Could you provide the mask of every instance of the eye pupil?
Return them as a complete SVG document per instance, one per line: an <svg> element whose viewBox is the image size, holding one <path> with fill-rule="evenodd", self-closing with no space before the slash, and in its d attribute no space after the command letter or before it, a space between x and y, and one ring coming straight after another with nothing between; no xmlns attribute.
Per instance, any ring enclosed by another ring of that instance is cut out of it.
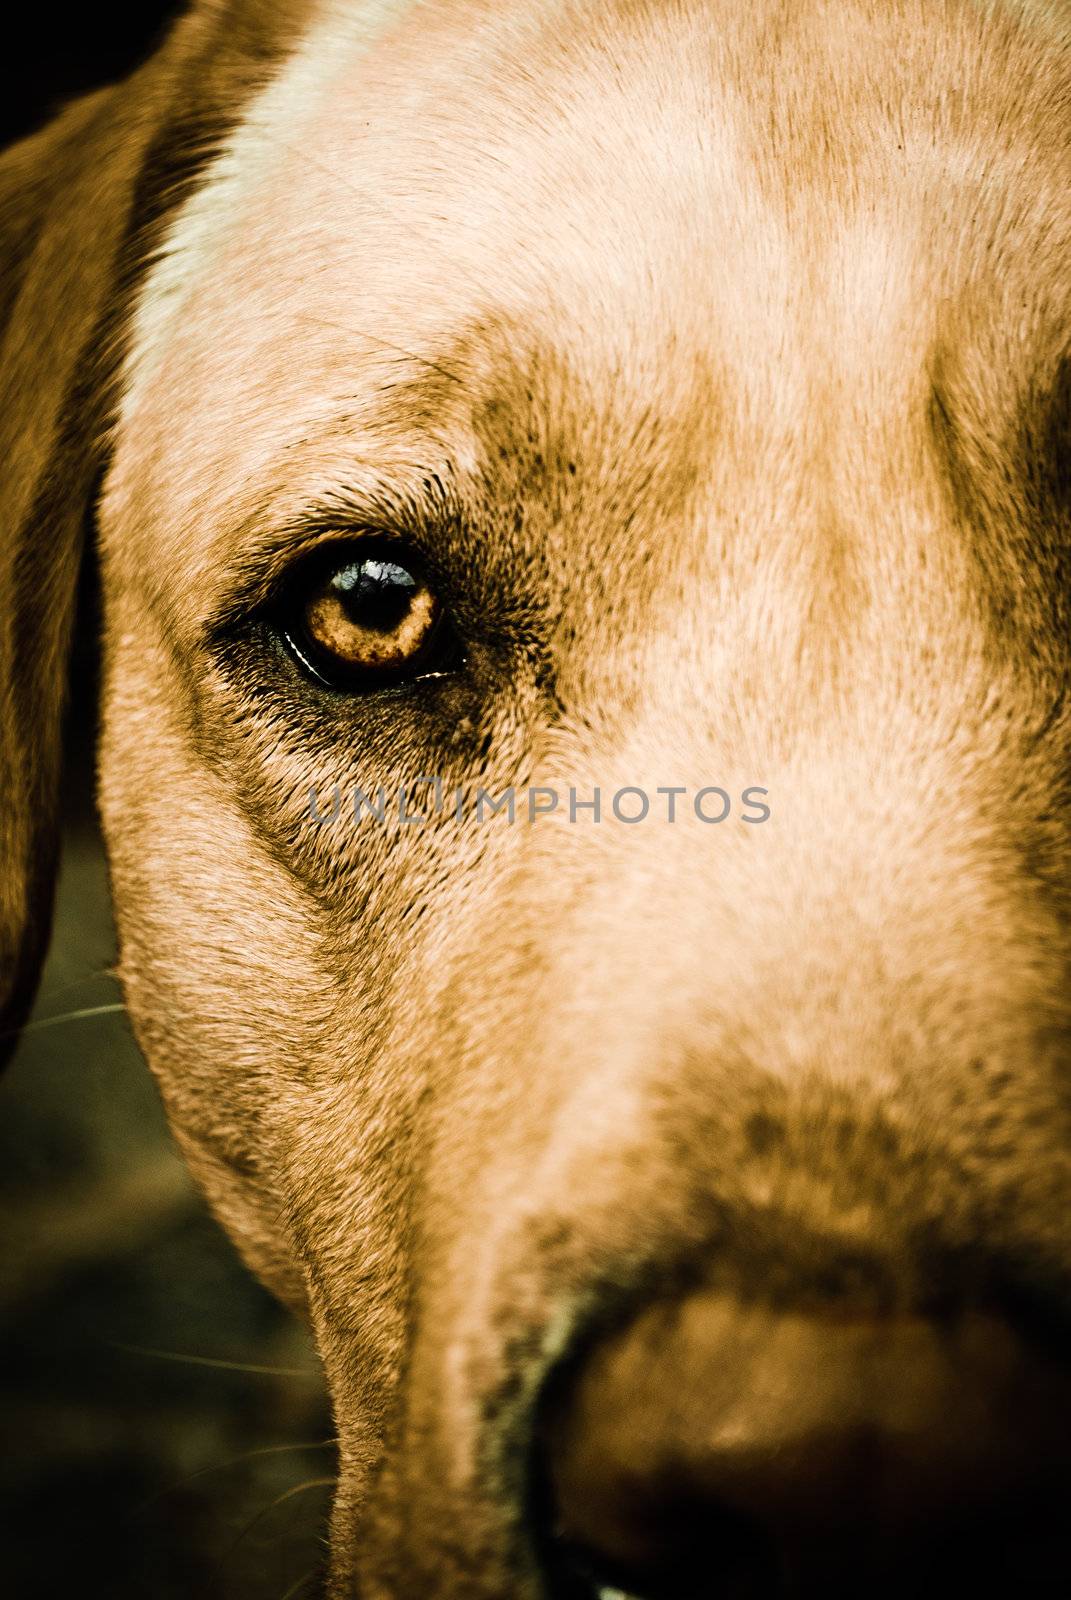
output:
<svg viewBox="0 0 1071 1600"><path fill-rule="evenodd" d="M343 603L347 618L357 627L384 634L394 632L410 610L419 586L413 574L398 564L378 559L365 559L346 566L332 576L330 587Z"/></svg>

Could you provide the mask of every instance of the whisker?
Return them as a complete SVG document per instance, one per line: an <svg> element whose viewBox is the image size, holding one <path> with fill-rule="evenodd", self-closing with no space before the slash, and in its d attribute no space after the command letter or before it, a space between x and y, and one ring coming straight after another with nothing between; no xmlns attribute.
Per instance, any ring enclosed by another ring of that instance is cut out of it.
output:
<svg viewBox="0 0 1071 1600"><path fill-rule="evenodd" d="M48 982L41 985L40 1000L50 1002L74 989L106 979L118 982L118 968L114 962L107 962L88 971L79 976L60 983Z"/></svg>
<svg viewBox="0 0 1071 1600"><path fill-rule="evenodd" d="M296 1582L289 1587L281 1597L281 1600L293 1600L310 1579L316 1576L318 1567L310 1567Z"/></svg>
<svg viewBox="0 0 1071 1600"><path fill-rule="evenodd" d="M389 220L391 227L396 234L406 235L421 245L426 245L426 236L422 229L410 222L399 208L387 205L369 189L363 189L344 172L312 154L306 144L288 138L278 131L261 128L260 136L270 140L284 155L292 156L337 184L364 204ZM482 153L503 164L500 156L483 146Z"/></svg>
<svg viewBox="0 0 1071 1600"><path fill-rule="evenodd" d="M42 1030L51 1027L88 1019L104 1015L122 1013L126 1008L122 1002L115 1002L90 1007L82 1008L44 1018L36 1019L27 1023L20 1029L6 1030L0 1037L9 1038Z"/></svg>
<svg viewBox="0 0 1071 1600"><path fill-rule="evenodd" d="M238 1546L262 1520L281 1505L293 1498L308 1491L321 1488L334 1488L336 1480L332 1477L308 1479L287 1489L258 1511L252 1519L243 1527L226 1552L225 1559L234 1553Z"/></svg>
<svg viewBox="0 0 1071 1600"><path fill-rule="evenodd" d="M460 375L431 359L396 343L353 326L328 319L306 315L299 317L301 321L314 325L353 335L370 343L395 352L435 372L453 382L459 384L463 381Z"/></svg>
<svg viewBox="0 0 1071 1600"><path fill-rule="evenodd" d="M261 129L262 136L267 136L287 154L297 157L308 165L334 181L356 197L367 200L369 196L349 179L327 163L314 157L307 148L298 142L287 139L274 130Z"/></svg>
<svg viewBox="0 0 1071 1600"><path fill-rule="evenodd" d="M318 1382L322 1379L319 1370L315 1368L289 1368L239 1362L231 1360L128 1344L117 1341L108 1341L111 1348L130 1354L182 1364L243 1373L260 1376L300 1378Z"/></svg>
<svg viewBox="0 0 1071 1600"><path fill-rule="evenodd" d="M337 1435L326 1439L255 1448L220 1462L216 1462L198 1469L158 1490L139 1505L130 1515L136 1519L168 1496L181 1490L201 1478L226 1471L252 1460L287 1453L325 1449L338 1445Z"/></svg>

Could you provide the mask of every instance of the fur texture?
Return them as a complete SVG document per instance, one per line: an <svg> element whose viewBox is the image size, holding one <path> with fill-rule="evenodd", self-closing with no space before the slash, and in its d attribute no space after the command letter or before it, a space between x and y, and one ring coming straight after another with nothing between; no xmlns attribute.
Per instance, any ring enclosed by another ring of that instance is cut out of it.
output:
<svg viewBox="0 0 1071 1600"><path fill-rule="evenodd" d="M17 1020L42 943L62 650L80 526L95 472L106 467L99 519L106 620L101 794L130 1014L189 1160L252 1266L313 1323L336 1405L342 1457L331 1594L381 1600L529 1597L541 1592L524 1517L524 1440L544 1376L590 1319L697 1274L779 1302L822 1292L885 1308L1012 1293L1065 1315L1071 1305L1068 1025L1068 551L1071 546L1071 50L1068 7L947 0L560 0L544 5L326 3L198 7L145 70L7 158L17 286L4 357L14 396L3 560L5 967ZM418 539L441 581L467 651L465 671L390 695L338 697L307 684L251 618L303 549L369 528ZM677 821L397 826L312 825L307 798L422 775L470 786L766 788L772 816L762 828Z"/></svg>

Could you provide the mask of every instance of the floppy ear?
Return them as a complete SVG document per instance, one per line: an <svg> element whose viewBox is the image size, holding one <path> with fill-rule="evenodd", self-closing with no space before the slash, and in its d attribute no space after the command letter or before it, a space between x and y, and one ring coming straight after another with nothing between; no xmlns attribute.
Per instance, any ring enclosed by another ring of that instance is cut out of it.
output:
<svg viewBox="0 0 1071 1600"><path fill-rule="evenodd" d="M0 766L0 1023L7 1038L29 1007L49 928L55 855L55 816L65 672L83 527L97 467L103 412L103 346L109 335L107 307L126 230L139 151L145 136L122 90L108 90L74 105L48 128L9 151L0 164L0 438Z"/></svg>
<svg viewBox="0 0 1071 1600"><path fill-rule="evenodd" d="M300 26L305 0L201 0L171 31L154 57L125 82L75 103L50 126L0 157L0 862L0 1059L30 1006L49 931L56 855L56 813L67 655L83 536L103 461L128 304L168 212L178 202Z"/></svg>

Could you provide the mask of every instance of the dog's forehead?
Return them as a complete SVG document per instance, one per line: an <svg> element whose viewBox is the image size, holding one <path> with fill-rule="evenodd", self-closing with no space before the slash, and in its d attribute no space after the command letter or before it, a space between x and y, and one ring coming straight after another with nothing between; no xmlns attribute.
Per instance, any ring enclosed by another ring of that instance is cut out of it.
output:
<svg viewBox="0 0 1071 1600"><path fill-rule="evenodd" d="M155 501L154 536L210 496L220 525L241 521L246 489L263 496L274 473L293 486L303 468L335 470L342 450L354 469L364 456L412 458L416 428L410 397L465 350L464 394L447 394L442 432L467 408L504 414L493 389L525 395L525 368L564 361L587 374L593 392L609 395L632 373L643 410L653 398L644 380L667 367L643 352L676 335L685 348L703 345L711 329L700 282L697 220L715 168L726 169L721 187L740 187L733 129L701 113L695 97L710 93L709 63L677 61L678 83L656 98L641 40L616 40L618 76L609 82L577 35L556 61L549 58L536 12L509 25L479 8L420 7L344 8L319 24L252 109L173 226L135 308L120 416L118 457ZM772 276L781 276L786 249L782 222L750 230ZM212 539L212 527L183 527L184 548L191 532ZM465 454L456 426L449 441L452 455Z"/></svg>
<svg viewBox="0 0 1071 1600"><path fill-rule="evenodd" d="M208 593L238 529L255 525L266 503L298 505L373 462L404 473L473 465L473 416L502 415L504 444L523 436L535 394L525 369L569 367L578 428L584 427L580 394L595 401L588 432L615 453L639 419L656 416L663 441L684 429L688 451L722 373L774 438L831 404L857 416L902 407L951 300L1001 271L1016 280L1015 257L996 260L984 215L1003 249L1013 240L1047 295L1036 247L1056 206L1057 162L1030 186L1036 215L999 220L1018 162L1037 159L1038 134L1028 115L997 138L1005 79L994 82L989 112L940 139L939 82L963 62L913 62L887 96L855 80L866 39L815 21L823 7L801 7L801 34L775 69L718 30L710 7L611 5L563 12L380 2L331 5L246 116L177 218L141 293L132 325L110 498L124 529L114 560L141 575L161 570L160 550L190 590ZM902 171L883 145L892 122L902 129ZM813 94L807 78L819 72L840 90ZM915 125L902 122L914 98L925 105ZM870 6L845 11L874 28ZM759 6L765 25L784 8ZM836 127L821 107L840 103Z"/></svg>

